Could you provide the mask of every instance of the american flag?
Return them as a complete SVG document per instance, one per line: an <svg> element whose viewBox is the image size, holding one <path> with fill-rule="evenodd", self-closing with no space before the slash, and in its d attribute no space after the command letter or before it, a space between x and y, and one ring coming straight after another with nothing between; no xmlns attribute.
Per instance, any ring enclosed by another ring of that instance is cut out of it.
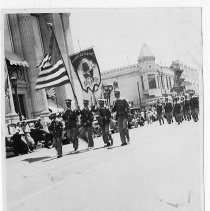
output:
<svg viewBox="0 0 210 211"><path fill-rule="evenodd" d="M42 61L37 67L39 70L38 78L37 79L35 89L41 89L45 88L61 86L65 84L70 83L70 80L60 52L53 30L52 32L49 44L49 48L47 53L44 57Z"/></svg>
<svg viewBox="0 0 210 211"><path fill-rule="evenodd" d="M56 98L56 91L55 87L51 87L53 88L46 89L46 94L48 99L55 100Z"/></svg>

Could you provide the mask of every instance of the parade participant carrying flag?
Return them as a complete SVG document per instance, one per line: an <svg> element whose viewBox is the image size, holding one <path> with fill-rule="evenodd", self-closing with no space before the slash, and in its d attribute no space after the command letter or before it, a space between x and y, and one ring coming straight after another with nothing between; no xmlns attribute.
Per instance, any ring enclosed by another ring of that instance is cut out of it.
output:
<svg viewBox="0 0 210 211"><path fill-rule="evenodd" d="M52 31L51 36L49 43L49 47L47 52L40 64L36 67L40 70L38 76L36 83L35 89L40 89L61 86L70 83L74 96L74 97L77 102L77 99L71 82L63 59L58 44L52 25L52 24L48 23Z"/></svg>

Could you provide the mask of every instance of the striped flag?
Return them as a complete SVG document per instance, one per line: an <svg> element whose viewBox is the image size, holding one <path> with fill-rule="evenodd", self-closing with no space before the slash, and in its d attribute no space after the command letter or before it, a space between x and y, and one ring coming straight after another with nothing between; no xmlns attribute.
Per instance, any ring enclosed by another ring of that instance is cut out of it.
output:
<svg viewBox="0 0 210 211"><path fill-rule="evenodd" d="M55 87L53 87L46 90L47 99L55 100L56 98L56 91Z"/></svg>
<svg viewBox="0 0 210 211"><path fill-rule="evenodd" d="M42 61L37 67L39 70L38 78L37 79L35 89L41 89L45 88L61 86L65 84L70 83L70 80L60 52L58 45L56 41L56 36L55 38L54 32L52 32L49 44L49 47L48 52L44 57Z"/></svg>

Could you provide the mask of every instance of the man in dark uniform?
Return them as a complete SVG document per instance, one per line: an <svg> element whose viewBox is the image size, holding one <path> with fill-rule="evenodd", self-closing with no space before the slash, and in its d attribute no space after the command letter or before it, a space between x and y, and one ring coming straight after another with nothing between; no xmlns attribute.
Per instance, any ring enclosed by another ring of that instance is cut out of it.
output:
<svg viewBox="0 0 210 211"><path fill-rule="evenodd" d="M191 120L190 107L190 101L187 95L185 95L185 99L183 105L183 113L185 120L191 121L189 120Z"/></svg>
<svg viewBox="0 0 210 211"><path fill-rule="evenodd" d="M89 101L87 100L83 100L84 107L81 111L80 113L81 115L81 122L82 130L81 128L82 137L88 144L88 148L91 149L94 147L94 143L92 135L92 129L93 115L92 111L89 109L88 104L89 106Z"/></svg>
<svg viewBox="0 0 210 211"><path fill-rule="evenodd" d="M198 98L194 95L193 95L190 100L190 103L191 113L194 121L197 122L198 120L198 116L199 106L199 102Z"/></svg>
<svg viewBox="0 0 210 211"><path fill-rule="evenodd" d="M165 98L165 102L166 100L165 105L165 111L166 119L169 125L170 123L171 125L172 120L172 116L173 108L172 103L168 101L168 98Z"/></svg>
<svg viewBox="0 0 210 211"><path fill-rule="evenodd" d="M181 105L179 101L179 98L177 97L175 97L174 110L174 114L176 122L178 122L178 125L180 125L181 119L181 108L182 110Z"/></svg>
<svg viewBox="0 0 210 211"><path fill-rule="evenodd" d="M68 141L73 143L73 147L75 151L78 149L78 126L77 128L78 117L80 114L79 110L76 109L74 110L71 109L71 99L65 99L67 108L62 117L65 122L66 133Z"/></svg>
<svg viewBox="0 0 210 211"><path fill-rule="evenodd" d="M61 121L56 120L56 113L51 113L50 118L52 120L48 128L49 132L53 135L53 145L55 148L57 152L57 158L63 157L62 156L62 137L63 125Z"/></svg>
<svg viewBox="0 0 210 211"><path fill-rule="evenodd" d="M161 126L163 122L164 125L163 111L163 106L160 102L160 100L157 100L156 111L157 109L157 116L160 124Z"/></svg>
<svg viewBox="0 0 210 211"><path fill-rule="evenodd" d="M105 147L113 145L113 140L111 135L109 131L109 126L111 118L111 113L108 107L104 106L104 101L106 100L102 99L99 99L99 105L98 109L95 110L98 111L99 116L98 119L98 123L101 129L103 140L106 145L105 146Z"/></svg>
<svg viewBox="0 0 210 211"><path fill-rule="evenodd" d="M120 92L119 90L115 90L114 93L116 99L114 103L114 105L112 109L112 112L116 112L116 119L118 123L119 130L121 141L122 142L121 146L128 145L126 144L130 142L130 140L128 128L128 121L129 109L129 105L126 99L120 98ZM127 137L127 141L126 143L126 139Z"/></svg>

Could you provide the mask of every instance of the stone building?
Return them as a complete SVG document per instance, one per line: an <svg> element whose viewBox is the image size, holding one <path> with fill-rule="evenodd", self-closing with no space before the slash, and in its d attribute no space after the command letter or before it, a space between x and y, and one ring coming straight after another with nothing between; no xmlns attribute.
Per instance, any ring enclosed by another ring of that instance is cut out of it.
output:
<svg viewBox="0 0 210 211"><path fill-rule="evenodd" d="M174 74L173 70L165 66L158 65L155 61L155 57L150 50L146 44L143 44L138 58L138 63L136 64L126 66L102 72L102 83L107 84L112 84L116 80L118 81L119 89L121 90L122 96L126 98L133 106L139 106L140 103L143 106L153 104L155 103L157 99L171 94L171 90L174 84ZM111 97L113 101L113 93ZM140 94L140 100L138 99Z"/></svg>
<svg viewBox="0 0 210 211"><path fill-rule="evenodd" d="M4 39L5 61L5 80L8 72L10 79L8 89L8 94L5 98L5 115L6 123L14 122L19 120L18 114L18 103L15 97L14 89L11 86L11 77L17 77L17 92L22 115L28 119L47 116L49 114L48 103L45 90L35 90L35 85L38 74L38 70L36 66L41 62L49 45L50 33L51 33L46 23L53 23L55 32L62 56L71 80L73 85L73 86L77 91L78 98L82 98L79 92L80 88L79 83L75 80L76 77L72 70L67 57L74 52L69 19L70 14L66 13L53 13L32 14L29 13L25 14L4 14ZM65 108L65 104L64 99L67 97L73 98L71 87L69 84L56 88L57 102L61 107ZM78 88L74 87L78 86Z"/></svg>

